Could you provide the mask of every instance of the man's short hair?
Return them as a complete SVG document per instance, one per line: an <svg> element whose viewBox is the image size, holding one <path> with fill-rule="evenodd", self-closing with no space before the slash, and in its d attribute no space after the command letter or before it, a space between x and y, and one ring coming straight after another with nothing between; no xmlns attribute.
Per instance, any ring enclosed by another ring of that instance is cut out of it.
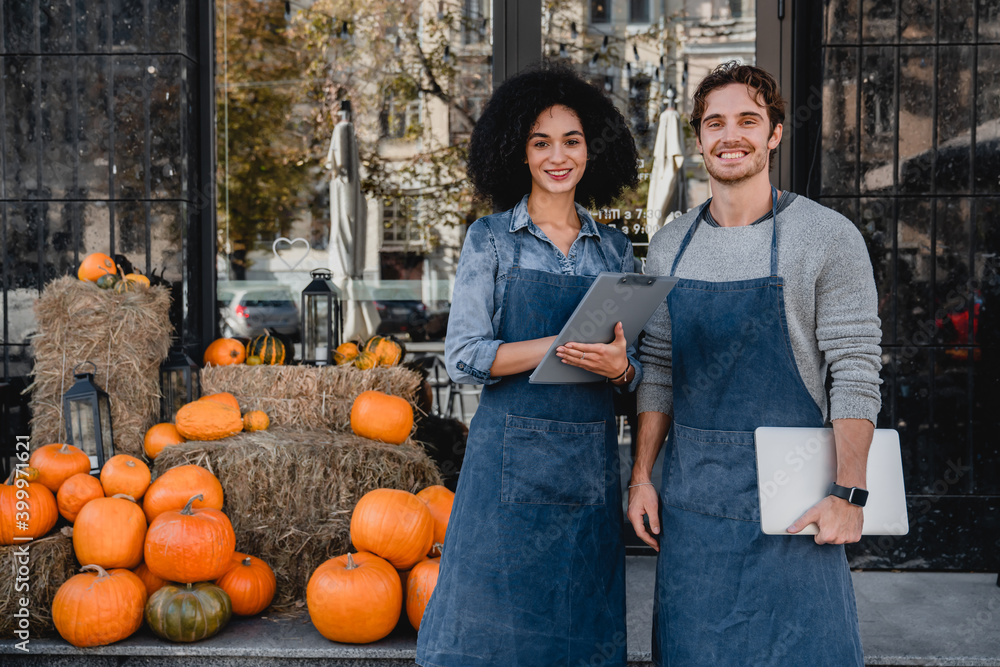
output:
<svg viewBox="0 0 1000 667"><path fill-rule="evenodd" d="M738 61L729 61L718 66L700 82L694 94L694 105L690 122L700 141L700 127L707 105L707 97L714 90L733 83L743 84L755 91L755 101L766 109L772 134L777 125L783 124L785 117L785 102L781 96L778 83L770 73L758 67L742 64ZM771 150L769 164L773 169L777 148Z"/></svg>

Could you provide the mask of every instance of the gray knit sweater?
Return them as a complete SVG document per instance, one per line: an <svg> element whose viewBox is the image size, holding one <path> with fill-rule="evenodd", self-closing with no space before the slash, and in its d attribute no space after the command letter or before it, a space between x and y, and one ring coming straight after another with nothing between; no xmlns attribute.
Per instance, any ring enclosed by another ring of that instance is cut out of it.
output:
<svg viewBox="0 0 1000 667"><path fill-rule="evenodd" d="M778 271L784 279L784 294L789 334L797 367L810 393L827 419L864 418L874 423L881 406L879 383L881 333L873 271L862 235L844 216L799 195L778 212ZM702 221L677 267L678 277L717 282L755 279L769 275L772 224L769 215L762 221L743 227L718 227ZM671 365L671 322L665 302L646 326L646 336L639 352L645 375L638 389L638 412L655 411L671 414L673 403ZM646 269L648 275L668 275L683 238L694 220L699 207L664 226L650 241ZM825 383L828 366L833 377L828 410Z"/></svg>

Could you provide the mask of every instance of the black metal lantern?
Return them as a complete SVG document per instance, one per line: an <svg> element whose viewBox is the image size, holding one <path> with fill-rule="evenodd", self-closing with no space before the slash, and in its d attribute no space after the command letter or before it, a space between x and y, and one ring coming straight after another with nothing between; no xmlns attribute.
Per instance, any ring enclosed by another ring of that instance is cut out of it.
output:
<svg viewBox="0 0 1000 667"><path fill-rule="evenodd" d="M301 292L301 326L302 348L301 363L322 366L333 364L333 352L340 343L343 321L341 293L331 280L331 272L324 268L311 271L312 282Z"/></svg>
<svg viewBox="0 0 1000 667"><path fill-rule="evenodd" d="M91 473L100 471L106 461L115 455L114 447L109 395L100 388L93 381L97 371L96 365L88 361L77 365L74 369L75 384L64 394L64 417L66 421L67 442L81 449L91 458ZM93 372L77 372L77 369L87 364L93 367Z"/></svg>
<svg viewBox="0 0 1000 667"><path fill-rule="evenodd" d="M161 422L172 422L178 410L184 405L198 399L200 394L199 366L180 348L175 348L170 351L167 359L161 364L160 371L161 403Z"/></svg>

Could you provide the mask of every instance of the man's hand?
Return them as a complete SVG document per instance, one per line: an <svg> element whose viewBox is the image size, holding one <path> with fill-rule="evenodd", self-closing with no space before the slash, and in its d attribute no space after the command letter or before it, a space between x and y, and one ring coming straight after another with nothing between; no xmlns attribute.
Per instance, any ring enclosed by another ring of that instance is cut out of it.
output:
<svg viewBox="0 0 1000 667"><path fill-rule="evenodd" d="M629 499L627 515L638 537L644 542L658 552L659 546L657 539L646 530L643 517L647 515L652 533L658 536L660 532L658 509L658 497L655 487L649 483L629 488Z"/></svg>
<svg viewBox="0 0 1000 667"><path fill-rule="evenodd" d="M845 500L834 496L827 496L811 508L791 525L787 530L790 533L797 533L810 524L815 522L819 529L815 539L816 544L841 544L858 542L861 538L864 519L862 508L852 504ZM631 515L631 503L629 510Z"/></svg>

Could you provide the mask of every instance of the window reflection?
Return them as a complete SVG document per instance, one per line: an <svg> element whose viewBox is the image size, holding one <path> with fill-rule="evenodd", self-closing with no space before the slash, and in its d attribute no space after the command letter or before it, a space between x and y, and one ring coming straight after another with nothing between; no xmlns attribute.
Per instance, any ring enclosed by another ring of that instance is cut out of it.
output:
<svg viewBox="0 0 1000 667"><path fill-rule="evenodd" d="M424 3L375 0L361 5L334 0L298 0L288 3L235 0L217 4L219 144L219 304L226 313L221 332L246 337L264 321L274 324L283 313L242 304L239 291L279 288L294 298L307 283L310 269L330 267L335 285L346 295L344 339L364 338L377 332L442 339L445 325L415 327L395 316L399 302L414 301L413 312L439 313L445 323L464 225L488 211L473 200L464 172L464 156L471 129L491 91L491 4L485 0L444 0Z"/></svg>

